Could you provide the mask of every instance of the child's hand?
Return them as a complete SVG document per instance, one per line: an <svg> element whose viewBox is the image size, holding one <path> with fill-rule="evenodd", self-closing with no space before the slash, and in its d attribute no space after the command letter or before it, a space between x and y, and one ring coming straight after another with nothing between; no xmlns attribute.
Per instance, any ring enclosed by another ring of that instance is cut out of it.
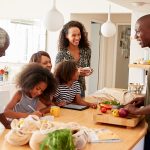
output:
<svg viewBox="0 0 150 150"><path fill-rule="evenodd" d="M44 114L39 111L36 111L31 114L33 115L37 115L38 117L42 117L43 115Z"/></svg>
<svg viewBox="0 0 150 150"><path fill-rule="evenodd" d="M57 106L62 107L60 106L65 106L67 104L66 101L62 101L58 103L57 102Z"/></svg>
<svg viewBox="0 0 150 150"><path fill-rule="evenodd" d="M90 107L94 109L98 108L97 107L97 104L93 103L90 103L89 106Z"/></svg>

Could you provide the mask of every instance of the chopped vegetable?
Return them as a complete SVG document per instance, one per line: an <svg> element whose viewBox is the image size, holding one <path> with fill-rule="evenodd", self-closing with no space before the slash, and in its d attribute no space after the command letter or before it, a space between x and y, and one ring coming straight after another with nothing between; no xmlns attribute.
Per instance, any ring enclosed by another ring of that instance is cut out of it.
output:
<svg viewBox="0 0 150 150"><path fill-rule="evenodd" d="M117 100L112 100L110 101L105 101L101 103L105 104L116 105L120 105L120 102L115 101Z"/></svg>
<svg viewBox="0 0 150 150"><path fill-rule="evenodd" d="M40 150L75 150L75 147L73 141L72 132L68 129L60 129L62 130L57 130L48 134L48 135L41 144L40 146Z"/></svg>

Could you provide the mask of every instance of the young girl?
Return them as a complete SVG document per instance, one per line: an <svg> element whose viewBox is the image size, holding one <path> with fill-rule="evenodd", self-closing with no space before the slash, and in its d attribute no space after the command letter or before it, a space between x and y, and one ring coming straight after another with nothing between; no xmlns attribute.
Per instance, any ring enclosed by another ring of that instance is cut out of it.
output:
<svg viewBox="0 0 150 150"><path fill-rule="evenodd" d="M96 104L87 102L83 100L82 100L80 95L81 93L80 86L78 82L78 79L79 75L77 66L75 61L70 61L72 60L68 61L64 61L57 64L54 74L59 83L58 87L54 96L54 100L57 106L63 106L70 103L76 103L82 105L88 106L92 108L96 108L97 106Z"/></svg>
<svg viewBox="0 0 150 150"><path fill-rule="evenodd" d="M6 107L4 113L6 117L11 118L22 118L26 117L31 114L33 114L39 116L39 117L43 115L42 114L40 111L41 109L45 107L45 106L40 100L40 99L45 98L55 91L56 87L56 81L52 74L49 70L36 63L37 64L33 63L32 64L28 64L17 77L17 84L20 89L20 90L15 93L13 97L9 103Z"/></svg>
<svg viewBox="0 0 150 150"><path fill-rule="evenodd" d="M49 54L45 51L39 51L35 53L31 56L29 63L34 63L32 62L37 63L41 65L45 68L47 68L50 72L52 68L51 58ZM47 107L50 107L52 105L52 101L53 97L51 94L49 97L49 99L41 99L41 102L47 106ZM49 112L49 108L47 109Z"/></svg>

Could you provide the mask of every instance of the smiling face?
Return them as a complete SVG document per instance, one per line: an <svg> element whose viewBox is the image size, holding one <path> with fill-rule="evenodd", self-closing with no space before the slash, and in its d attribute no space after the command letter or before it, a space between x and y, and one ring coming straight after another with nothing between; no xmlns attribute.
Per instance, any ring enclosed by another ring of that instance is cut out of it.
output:
<svg viewBox="0 0 150 150"><path fill-rule="evenodd" d="M29 91L30 96L33 98L40 96L44 91L47 87L47 84L45 82L42 82L38 83L38 84L34 86L34 88Z"/></svg>
<svg viewBox="0 0 150 150"><path fill-rule="evenodd" d="M70 44L74 46L78 46L80 41L81 37L80 29L76 27L72 27L68 29L68 35L67 33L66 37L69 41L69 45Z"/></svg>
<svg viewBox="0 0 150 150"><path fill-rule="evenodd" d="M41 63L40 61L41 64L42 66L50 70L51 71L52 66L51 59L46 56L42 55L41 57L41 61L40 59Z"/></svg>
<svg viewBox="0 0 150 150"><path fill-rule="evenodd" d="M135 39L137 39L137 40L143 49L145 47L150 47L150 21L145 20L141 21L139 21L141 20L137 21L135 28L135 33L136 31L135 35Z"/></svg>

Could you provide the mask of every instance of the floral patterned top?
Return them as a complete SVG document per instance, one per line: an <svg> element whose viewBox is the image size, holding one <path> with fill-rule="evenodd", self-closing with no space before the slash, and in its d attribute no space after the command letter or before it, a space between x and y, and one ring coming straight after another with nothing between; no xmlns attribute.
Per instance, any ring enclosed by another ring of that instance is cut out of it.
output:
<svg viewBox="0 0 150 150"><path fill-rule="evenodd" d="M78 67L90 67L91 51L91 49L85 49L81 48L80 51L80 58L78 62L77 63ZM67 48L63 50L62 50L57 53L55 64L56 62L56 64L62 61L63 60L74 60L74 59L71 55L68 49ZM79 76L79 80L78 80L80 84L81 91L85 91L86 88L85 83L85 77Z"/></svg>

